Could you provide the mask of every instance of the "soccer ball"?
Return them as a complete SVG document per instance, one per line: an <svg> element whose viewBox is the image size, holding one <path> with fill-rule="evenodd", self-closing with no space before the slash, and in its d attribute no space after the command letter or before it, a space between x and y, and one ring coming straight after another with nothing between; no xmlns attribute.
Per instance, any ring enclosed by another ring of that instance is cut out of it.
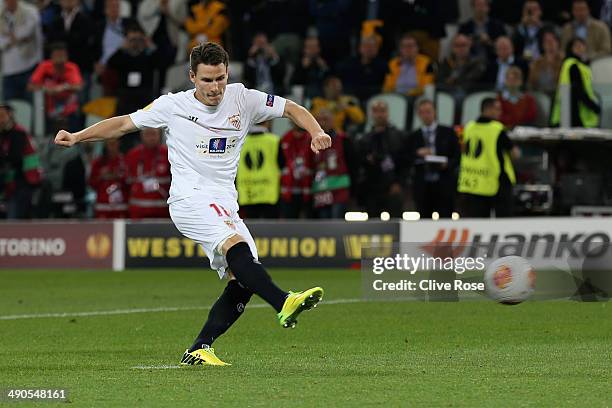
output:
<svg viewBox="0 0 612 408"><path fill-rule="evenodd" d="M484 277L485 289L489 297L498 302L505 304L518 304L528 299L534 291L536 274L530 264L523 258L519 256L506 256L496 260L489 265L485 272Z"/></svg>

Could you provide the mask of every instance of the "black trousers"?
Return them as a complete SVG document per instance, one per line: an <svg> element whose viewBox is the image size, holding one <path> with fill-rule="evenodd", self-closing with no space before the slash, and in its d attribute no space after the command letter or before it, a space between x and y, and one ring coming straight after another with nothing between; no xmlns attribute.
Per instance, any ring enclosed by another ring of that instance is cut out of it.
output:
<svg viewBox="0 0 612 408"><path fill-rule="evenodd" d="M420 181L415 183L414 188L414 198L417 210L421 215L422 218L430 218L433 212L437 212L441 218L450 218L454 207L455 190L447 187L447 183L435 182L428 182Z"/></svg>
<svg viewBox="0 0 612 408"><path fill-rule="evenodd" d="M280 203L280 214L281 218L288 219L311 218L313 214L311 199L305 200L301 194L293 194L290 201L286 201L281 198Z"/></svg>
<svg viewBox="0 0 612 408"><path fill-rule="evenodd" d="M366 210L370 218L377 219L383 211L387 211L392 218L402 218L403 198L402 194L391 194L387 192L389 190L381 191L366 190L370 194L365 198L366 206Z"/></svg>
<svg viewBox="0 0 612 408"><path fill-rule="evenodd" d="M240 207L240 213L242 218L249 219L277 219L279 215L278 205L261 204L254 205L245 205Z"/></svg>
<svg viewBox="0 0 612 408"><path fill-rule="evenodd" d="M496 218L510 217L513 215L514 199L512 192L512 185L508 186L500 186L498 193L494 196L490 197L464 193L461 198L461 216L469 218L487 218L491 217L491 210L494 210Z"/></svg>

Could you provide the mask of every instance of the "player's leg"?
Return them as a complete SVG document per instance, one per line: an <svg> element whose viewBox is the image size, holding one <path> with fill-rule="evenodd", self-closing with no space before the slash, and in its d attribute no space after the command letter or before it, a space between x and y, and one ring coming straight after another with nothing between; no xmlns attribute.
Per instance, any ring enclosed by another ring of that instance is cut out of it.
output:
<svg viewBox="0 0 612 408"><path fill-rule="evenodd" d="M252 292L244 287L230 274L230 279L226 287L212 307L210 311L206 322L191 347L185 351L181 360L181 365L229 365L217 357L211 347L215 340L229 329L230 326L234 324L243 313L248 302L252 296Z"/></svg>
<svg viewBox="0 0 612 408"><path fill-rule="evenodd" d="M254 255L247 241L238 233L227 239L222 245L222 252L225 256L229 268L240 283L267 302L279 313L287 297L288 293L279 288L272 280L270 276Z"/></svg>
<svg viewBox="0 0 612 408"><path fill-rule="evenodd" d="M175 202L170 205L170 214L178 230L184 235L200 244L210 261L212 268L216 270L221 278L230 277L226 287L209 311L207 320L191 347L185 351L181 360L181 365L227 365L214 354L214 350L209 346L220 336L240 317L246 304L252 296L252 292L240 285L228 272L224 257L215 248L228 237L235 234L233 229L229 227L227 221L232 219L224 210L219 216L216 208L202 203L208 203L209 198L204 195L199 196Z"/></svg>
<svg viewBox="0 0 612 408"><path fill-rule="evenodd" d="M297 315L316 306L323 296L323 289L319 287L312 288L302 292L285 292L276 286L257 258L257 250L253 239L247 227L240 219L235 219L235 225L238 234L226 240L222 246L222 251L226 256L227 263L239 282L265 300L275 308L281 327L294 327L297 322Z"/></svg>
<svg viewBox="0 0 612 408"><path fill-rule="evenodd" d="M244 287L235 279L231 278L224 290L212 307L209 312L207 320L202 329L189 349L190 352L201 348L210 347L217 338L227 331L230 326L236 322L243 313L247 304L252 296L252 292Z"/></svg>

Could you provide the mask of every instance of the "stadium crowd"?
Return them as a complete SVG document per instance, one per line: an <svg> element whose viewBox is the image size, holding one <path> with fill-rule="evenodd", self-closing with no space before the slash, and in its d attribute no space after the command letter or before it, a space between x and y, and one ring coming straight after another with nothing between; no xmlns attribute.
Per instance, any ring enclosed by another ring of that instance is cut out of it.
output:
<svg viewBox="0 0 612 408"><path fill-rule="evenodd" d="M161 131L149 129L100 146L93 144L65 151L49 143L58 129L78 130L94 119L129 113L145 106L163 92L186 89L188 49L204 40L222 43L231 54L230 81L304 102L334 141L334 148L313 156L305 132L264 123L250 131L257 142L244 147L237 182L243 214L247 218L303 217L342 218L346 210L362 210L377 218L385 211L393 218L415 209L428 218L434 212L446 218L458 209L457 184L462 148L462 107L470 93L492 91L495 97L482 99L480 123L499 121L508 129L521 125L558 125L560 120L559 85L566 84L572 89L571 126L598 127L601 105L592 88L589 61L611 55L612 0L358 0L272 0L264 1L174 0L4 0L0 12L0 49L2 56L2 101L0 105L0 200L7 218L58 217L168 217L166 200L171 174ZM28 124L19 123L15 101L32 105L34 92L44 92L45 136L35 141ZM436 93L448 94L454 107L444 125L438 122ZM537 96L549 98L551 111L542 113ZM515 152L512 143L502 130L503 152ZM511 215L511 209L498 210L497 215ZM511 207L512 196L503 199ZM279 128L282 133L269 137Z"/></svg>

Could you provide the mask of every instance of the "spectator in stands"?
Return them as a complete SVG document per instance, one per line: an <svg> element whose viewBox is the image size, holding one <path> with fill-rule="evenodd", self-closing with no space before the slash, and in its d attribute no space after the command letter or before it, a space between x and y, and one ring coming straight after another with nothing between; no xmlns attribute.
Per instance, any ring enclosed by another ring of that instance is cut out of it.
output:
<svg viewBox="0 0 612 408"><path fill-rule="evenodd" d="M389 122L389 112L387 103L382 100L375 100L371 106L371 116L373 120L373 128L360 139L357 148L358 159L360 164L359 175L355 181L358 186L359 201L364 202L369 216L378 218L383 211L389 212L392 217L401 217L403 200L402 189L404 169L402 151L407 138L404 132L399 130Z"/></svg>
<svg viewBox="0 0 612 408"><path fill-rule="evenodd" d="M128 213L128 203L127 166L124 157L119 148L120 144L118 139L106 139L103 154L92 162L89 184L96 193L96 201L94 208L96 218L126 218Z"/></svg>
<svg viewBox="0 0 612 408"><path fill-rule="evenodd" d="M609 29L612 28L612 0L603 0L600 12L600 20L607 25Z"/></svg>
<svg viewBox="0 0 612 408"><path fill-rule="evenodd" d="M379 43L375 36L361 37L359 48L359 55L349 59L339 66L338 70L339 74L348 93L354 95L364 104L373 96L381 90L387 70L387 64L379 55Z"/></svg>
<svg viewBox="0 0 612 408"><path fill-rule="evenodd" d="M561 120L561 99L562 87L569 85L570 89L569 97L570 103L570 126L575 127L597 127L599 124L599 115L601 112L601 107L597 104L597 99L592 86L592 79L590 67L588 66L587 47L586 43L583 39L576 37L569 42L566 51L566 56L560 71L558 87L551 116L551 124L554 126L562 125Z"/></svg>
<svg viewBox="0 0 612 408"><path fill-rule="evenodd" d="M143 28L146 34L153 42L157 48L160 59L159 69L160 75L160 90L165 86L165 77L168 67L174 64L177 54L179 42L179 34L187 17L187 6L185 2L181 0L144 0L138 7L138 22Z"/></svg>
<svg viewBox="0 0 612 408"><path fill-rule="evenodd" d="M189 46L189 50L198 44L209 41L221 44L223 44L223 37L230 24L227 14L226 6L222 1L214 0L200 0L190 3L189 14L184 25L187 32L191 38Z"/></svg>
<svg viewBox="0 0 612 408"><path fill-rule="evenodd" d="M28 86L30 91L43 90L45 94L45 111L47 119L47 128L53 131L67 127L73 131L79 128L78 116L80 105L78 95L84 85L78 65L68 60L68 51L65 43L56 43L50 45L50 59L42 61L37 67L32 75Z"/></svg>
<svg viewBox="0 0 612 408"><path fill-rule="evenodd" d="M117 114L121 115L133 112L149 104L158 93L158 84L156 80L160 58L153 49L150 40L145 34L143 29L138 24L131 24L126 29L124 45L112 55L107 64L107 71L104 75L116 77ZM133 140L123 138L122 142L130 144Z"/></svg>
<svg viewBox="0 0 612 408"><path fill-rule="evenodd" d="M311 109L314 116L317 116L318 112L323 109L330 111L333 115L334 129L338 132L344 133L345 130L353 132L361 125L365 122L365 114L361 108L358 100L353 96L343 94L343 85L340 79L335 76L330 76L325 79L323 86L323 97L317 97L312 100L312 105ZM325 115L322 116L326 119Z"/></svg>
<svg viewBox="0 0 612 408"><path fill-rule="evenodd" d="M25 219L31 217L32 203L32 197L35 187L41 182L41 169L39 165L39 158L31 136L19 125L15 123L12 110L9 105L0 103L0 197L6 204L6 218L11 219Z"/></svg>
<svg viewBox="0 0 612 408"><path fill-rule="evenodd" d="M434 104L431 100L423 99L417 103L417 113L423 125L409 136L408 149L408 156L415 169L413 182L414 198L417 210L422 217L430 218L433 212L438 212L440 217L450 218L454 209L455 193L457 182L457 173L460 157L459 141L455 132L452 128L440 125L436 121L436 113Z"/></svg>
<svg viewBox="0 0 612 408"><path fill-rule="evenodd" d="M279 162L279 166L281 169L281 179L280 186L281 190L280 205L281 217L290 219L295 218L310 218L312 210L312 199L311 190L313 178L313 166L314 154L310 147L310 135L295 124L292 129L283 135L280 143Z"/></svg>
<svg viewBox="0 0 612 408"><path fill-rule="evenodd" d="M429 57L419 53L419 47L415 38L410 35L404 35L400 41L399 46L399 55L389 61L387 74L383 86L383 92L395 92L411 96L418 96L422 94L426 86L434 83L434 66Z"/></svg>
<svg viewBox="0 0 612 408"><path fill-rule="evenodd" d="M528 61L532 61L540 56L539 37L539 33L543 26L541 18L542 14L542 10L538 0L527 0L523 5L521 23L517 26L512 39L517 57L520 56Z"/></svg>
<svg viewBox="0 0 612 408"><path fill-rule="evenodd" d="M506 72L510 66L518 66L523 72L524 77L528 77L528 67L527 62L523 59L514 55L514 51L512 43L509 37L505 36L500 36L495 42L496 56L497 58L493 61L489 61L484 78L484 83L491 87L494 87L496 91L503 89L505 82Z"/></svg>
<svg viewBox="0 0 612 408"><path fill-rule="evenodd" d="M29 79L35 68L42 59L42 52L43 42L38 11L36 7L21 0L5 0L0 10L0 50L2 54L2 65L3 95L5 100L18 99L31 99L27 93L27 86Z"/></svg>
<svg viewBox="0 0 612 408"><path fill-rule="evenodd" d="M101 45L100 49L101 53L95 67L95 74L102 75L106 64L110 58L116 51L120 49L124 42L125 36L126 25L130 23L129 19L120 17L120 0L105 0L105 6L104 10L105 16L104 20L98 24L95 36L95 43Z"/></svg>
<svg viewBox="0 0 612 408"><path fill-rule="evenodd" d="M479 57L472 57L470 54L471 40L468 36L458 33L453 37L450 55L440 63L436 78L436 85L438 90L448 92L452 94L458 107L460 106L465 96L477 88L486 68L486 64L485 60Z"/></svg>
<svg viewBox="0 0 612 408"><path fill-rule="evenodd" d="M302 51L302 43L309 24L309 2L302 0L253 0L249 2L248 18L241 16L241 24L232 25L232 31L251 31L242 35L232 36L233 43L232 47L234 58L238 58L234 48L240 47L237 42L248 42L253 35L249 33L265 32L282 60L296 68L299 63ZM236 5L232 2L232 12L234 12ZM243 26L242 30L237 26Z"/></svg>
<svg viewBox="0 0 612 408"><path fill-rule="evenodd" d="M297 66L293 75L292 82L295 85L300 85L304 86L304 98L313 98L322 95L322 84L329 71L329 65L321 55L320 43L318 37L314 36L309 36L304 41L301 61Z"/></svg>
<svg viewBox="0 0 612 408"><path fill-rule="evenodd" d="M248 57L245 65L244 76L246 86L271 94L283 94L284 65L273 46L269 42L266 33L257 33L252 40L252 44L248 52Z"/></svg>
<svg viewBox="0 0 612 408"><path fill-rule="evenodd" d="M161 129L145 128L140 131L142 144L136 146L127 153L126 160L128 171L128 182L130 190L129 197L129 215L131 219L152 218L169 218L169 213L167 201L171 181L170 166L168 159L168 151L166 146L162 144Z"/></svg>
<svg viewBox="0 0 612 408"><path fill-rule="evenodd" d="M343 218L350 200L351 184L351 173L355 168L353 161L354 157L351 140L341 132L335 131L333 111L324 108L316 111L316 118L322 128L332 139L332 146L314 156L314 175L312 188L314 212L317 218Z"/></svg>
<svg viewBox="0 0 612 408"><path fill-rule="evenodd" d="M608 56L611 52L611 46L610 29L605 23L592 17L590 13L589 3L585 0L574 0L572 4L572 12L573 20L563 26L561 37L561 44L564 49L573 37L578 37L585 41L587 48L587 58L591 60L599 57Z"/></svg>
<svg viewBox="0 0 612 408"><path fill-rule="evenodd" d="M560 40L556 33L552 30L541 30L540 35L540 40L541 56L536 59L531 63L529 71L528 88L533 91L538 91L553 95L556 89L563 58L560 48Z"/></svg>
<svg viewBox="0 0 612 408"><path fill-rule="evenodd" d="M419 45L422 53L427 56L433 61L438 61L440 53L440 39L446 36L445 24L447 18L444 14L451 6L449 1L441 0L414 0L410 1L400 0L386 0L381 5L390 13L395 17L391 21L387 22L387 15L384 23L389 24L397 23L399 29L404 30L415 38Z"/></svg>
<svg viewBox="0 0 612 408"><path fill-rule="evenodd" d="M40 22L42 29L43 33L47 33L51 25L55 20L61 13L61 8L58 3L54 0L37 0L36 3L39 13L40 18Z"/></svg>
<svg viewBox="0 0 612 408"><path fill-rule="evenodd" d="M83 82L82 91L79 95L79 101L82 104L89 100L89 93L91 77L97 57L100 53L101 44L97 44L95 40L96 26L83 10L82 11L80 0L60 0L61 14L50 25L46 34L46 43L64 42L67 46L69 60L73 62L78 66Z"/></svg>
<svg viewBox="0 0 612 408"><path fill-rule="evenodd" d="M489 0L472 0L473 14L473 18L464 23L459 26L459 33L467 35L472 38L472 54L488 59L495 59L493 45L497 38L506 34L506 29L501 21L489 17L490 7Z"/></svg>
<svg viewBox="0 0 612 408"><path fill-rule="evenodd" d="M502 112L499 120L508 128L512 128L519 125L533 125L537 117L537 105L533 96L528 93L523 92L523 74L519 67L514 66L510 66L506 72L506 79L504 88L498 95L498 99L501 104Z"/></svg>

